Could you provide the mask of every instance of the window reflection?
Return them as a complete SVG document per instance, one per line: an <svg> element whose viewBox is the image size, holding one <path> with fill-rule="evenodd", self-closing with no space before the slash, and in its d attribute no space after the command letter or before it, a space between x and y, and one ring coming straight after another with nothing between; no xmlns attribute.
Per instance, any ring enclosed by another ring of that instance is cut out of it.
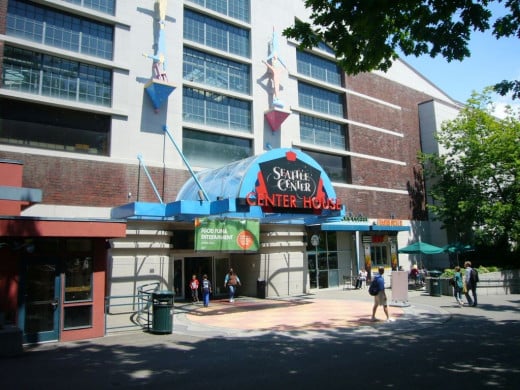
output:
<svg viewBox="0 0 520 390"><path fill-rule="evenodd" d="M65 301L68 302L92 300L92 269L93 261L92 257L79 257L79 256L67 260L66 263L65 286Z"/></svg>

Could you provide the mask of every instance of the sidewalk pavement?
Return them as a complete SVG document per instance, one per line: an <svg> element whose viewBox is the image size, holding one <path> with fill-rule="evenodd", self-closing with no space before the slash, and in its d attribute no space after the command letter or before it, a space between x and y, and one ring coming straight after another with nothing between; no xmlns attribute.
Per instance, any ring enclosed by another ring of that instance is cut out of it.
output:
<svg viewBox="0 0 520 390"><path fill-rule="evenodd" d="M378 308L376 314L377 322L371 321L373 298L368 293L368 289L352 290L331 289L301 296L276 299L260 299L245 297L236 299L234 303L223 300L211 301L209 307L204 307L200 304L182 303L175 305L174 333L187 333L200 337L250 337L261 336L274 332L287 335L297 333L299 337L319 337L322 330L340 330L344 332L371 332L375 329L382 331L387 329L405 331L449 320L449 313L444 308L421 303L399 302L392 304L391 291L387 292L391 322L387 323L382 307ZM414 291L409 294L418 297L426 292Z"/></svg>
<svg viewBox="0 0 520 390"><path fill-rule="evenodd" d="M174 302L173 333L159 335L140 330L126 330L109 334L103 338L66 343L53 343L26 347L26 350L52 349L57 344L61 347L90 343L104 345L129 343L133 345L143 345L166 342L207 339L216 337L225 338L259 338L270 334L292 338L319 339L333 335L349 336L354 335L376 336L387 333L416 333L423 329L437 326L450 320L453 315L475 315L486 317L491 321L512 320L520 320L520 295L479 296L479 306L475 308L466 306L460 307L451 296L430 297L424 290L408 291L408 301L404 304L400 302L393 306L391 289L387 292L390 315L394 321L386 323L383 309L378 307L376 315L378 321L372 323L371 318L373 299L368 293L368 289L354 290L330 289L302 296L273 299L260 299L248 297L238 297L233 304L225 300L213 300L207 308L200 303Z"/></svg>

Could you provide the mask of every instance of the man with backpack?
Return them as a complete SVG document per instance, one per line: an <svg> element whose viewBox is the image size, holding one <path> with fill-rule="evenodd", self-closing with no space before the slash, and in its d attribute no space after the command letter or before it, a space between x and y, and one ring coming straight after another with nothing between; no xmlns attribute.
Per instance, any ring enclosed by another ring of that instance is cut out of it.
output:
<svg viewBox="0 0 520 390"><path fill-rule="evenodd" d="M374 279L371 283L369 290L370 295L374 296L374 304L372 312L372 321L377 321L375 316L378 306L383 306L384 314L385 312L387 322L393 322L394 318L390 318L388 311L387 299L385 291L385 284L383 276L384 272L384 267L379 267L378 271L379 273Z"/></svg>
<svg viewBox="0 0 520 390"><path fill-rule="evenodd" d="M478 281L479 283L478 271L472 268L472 265L470 261L466 261L464 264L466 271L464 281L466 286L465 293L466 298L469 306L476 307L477 305L477 291L476 293L477 285ZM469 294L470 290L473 298L471 298Z"/></svg>

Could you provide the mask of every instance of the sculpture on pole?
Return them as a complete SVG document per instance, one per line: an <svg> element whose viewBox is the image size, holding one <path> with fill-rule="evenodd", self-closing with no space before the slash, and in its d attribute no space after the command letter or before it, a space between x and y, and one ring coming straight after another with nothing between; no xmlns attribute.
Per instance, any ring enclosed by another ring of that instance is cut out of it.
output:
<svg viewBox="0 0 520 390"><path fill-rule="evenodd" d="M167 62L166 55L166 51L165 24L167 0L156 0L155 3L159 17L159 30L157 39L156 46L155 54L151 55L144 54L142 55L153 60L154 77L163 81L167 81L166 67Z"/></svg>
<svg viewBox="0 0 520 390"><path fill-rule="evenodd" d="M273 107L283 108L284 104L280 97L280 80L284 69L287 70L286 66L279 54L279 46L278 37L273 26L272 38L269 45L269 55L265 61L261 61L267 66L267 70L270 75L271 82L273 93Z"/></svg>
<svg viewBox="0 0 520 390"><path fill-rule="evenodd" d="M155 112L158 112L160 107L166 102L169 96L176 86L169 84L166 69L167 60L166 55L166 44L165 29L167 0L155 0L155 10L158 15L159 27L155 44L155 53L152 55L147 55L143 53L144 56L153 60L153 78L145 85L145 89L152 102Z"/></svg>

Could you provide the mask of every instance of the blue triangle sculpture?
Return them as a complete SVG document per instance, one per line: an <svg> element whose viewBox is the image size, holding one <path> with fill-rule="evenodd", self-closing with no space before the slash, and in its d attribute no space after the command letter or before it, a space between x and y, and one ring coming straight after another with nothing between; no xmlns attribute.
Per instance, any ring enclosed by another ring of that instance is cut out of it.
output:
<svg viewBox="0 0 520 390"><path fill-rule="evenodd" d="M159 111L159 110L168 99L170 94L175 90L175 86L166 82L154 78L149 81L144 87L151 101L155 111Z"/></svg>

